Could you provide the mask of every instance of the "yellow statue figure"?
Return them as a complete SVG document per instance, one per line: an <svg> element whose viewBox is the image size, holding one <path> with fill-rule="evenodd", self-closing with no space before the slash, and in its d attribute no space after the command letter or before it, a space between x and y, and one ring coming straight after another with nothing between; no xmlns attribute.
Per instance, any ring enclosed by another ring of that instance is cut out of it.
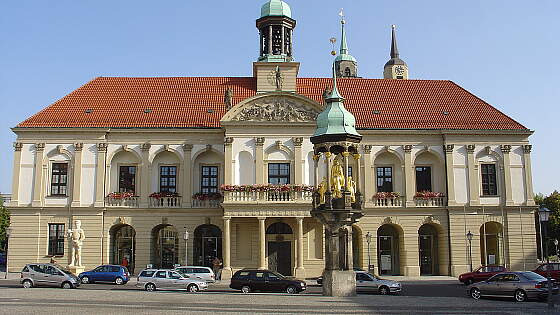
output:
<svg viewBox="0 0 560 315"><path fill-rule="evenodd" d="M343 169L338 160L336 159L335 158L334 163L331 172L331 186L333 197L334 198L342 198L342 193L344 189L344 174Z"/></svg>
<svg viewBox="0 0 560 315"><path fill-rule="evenodd" d="M327 182L326 177L323 177L322 181L318 186L318 192L320 196L320 204L324 204L326 203L325 194L327 190Z"/></svg>
<svg viewBox="0 0 560 315"><path fill-rule="evenodd" d="M354 203L355 203L356 199L355 200L356 185L355 181L353 181L351 176L350 175L347 179L348 185L348 191L350 192L351 202Z"/></svg>

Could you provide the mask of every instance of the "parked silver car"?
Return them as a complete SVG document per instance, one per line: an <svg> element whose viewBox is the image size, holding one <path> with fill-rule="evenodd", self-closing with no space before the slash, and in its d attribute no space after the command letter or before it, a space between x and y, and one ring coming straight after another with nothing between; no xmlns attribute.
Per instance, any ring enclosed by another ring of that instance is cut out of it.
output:
<svg viewBox="0 0 560 315"><path fill-rule="evenodd" d="M174 270L158 269L146 269L141 272L137 278L137 282L136 286L143 288L147 291L154 291L158 289L169 290L186 290L190 292L197 292L201 290L206 290L208 286L206 282L196 279L190 279Z"/></svg>
<svg viewBox="0 0 560 315"><path fill-rule="evenodd" d="M467 293L474 299L479 299L484 296L491 297L513 297L516 301L521 302L531 298L537 298L544 299L548 294L547 279L533 272L505 272L496 275L487 280L469 285ZM558 286L554 285L552 289L553 294L558 294Z"/></svg>
<svg viewBox="0 0 560 315"><path fill-rule="evenodd" d="M30 288L38 286L44 286L61 287L67 289L76 288L80 286L80 280L72 273L61 266L53 264L34 263L32 264L27 264L23 269L21 273L21 283L24 288Z"/></svg>
<svg viewBox="0 0 560 315"><path fill-rule="evenodd" d="M383 295L394 293L398 293L402 291L402 285L398 282L391 280L381 279L374 275L368 273L364 271L356 271L356 288L357 292L366 292L377 293Z"/></svg>
<svg viewBox="0 0 560 315"><path fill-rule="evenodd" d="M184 275L186 275L191 279L196 279L204 281L208 283L213 283L216 281L214 272L209 267L195 266L181 266L174 269Z"/></svg>

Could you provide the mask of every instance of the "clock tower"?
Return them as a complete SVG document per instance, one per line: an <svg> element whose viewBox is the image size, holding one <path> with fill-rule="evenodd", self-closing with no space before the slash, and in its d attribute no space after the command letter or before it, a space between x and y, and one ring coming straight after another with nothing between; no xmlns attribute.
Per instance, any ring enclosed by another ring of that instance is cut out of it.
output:
<svg viewBox="0 0 560 315"><path fill-rule="evenodd" d="M261 7L261 16L256 22L256 26L259 31L259 54L258 61L253 63L253 75L256 79L257 83L257 93L278 92L296 92L296 79L299 69L299 63L293 62L292 47L292 37L293 31L296 25L296 20L292 19L292 14L291 9L286 2L279 0L270 0Z"/></svg>
<svg viewBox="0 0 560 315"><path fill-rule="evenodd" d="M399 58L399 54L397 46L396 35L396 26L392 24L392 31L391 54L390 52L391 59L385 64L384 69L384 79L408 79L408 66L404 61Z"/></svg>

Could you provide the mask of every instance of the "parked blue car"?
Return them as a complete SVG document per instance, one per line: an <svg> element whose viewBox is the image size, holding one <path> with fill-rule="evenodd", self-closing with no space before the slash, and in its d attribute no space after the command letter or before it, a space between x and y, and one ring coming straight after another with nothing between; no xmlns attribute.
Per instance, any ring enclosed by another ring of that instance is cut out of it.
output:
<svg viewBox="0 0 560 315"><path fill-rule="evenodd" d="M104 265L96 267L94 270L84 272L79 274L78 276L83 284L88 284L98 282L109 282L114 283L118 285L122 285L127 283L130 279L130 275L128 271L125 267L117 265Z"/></svg>

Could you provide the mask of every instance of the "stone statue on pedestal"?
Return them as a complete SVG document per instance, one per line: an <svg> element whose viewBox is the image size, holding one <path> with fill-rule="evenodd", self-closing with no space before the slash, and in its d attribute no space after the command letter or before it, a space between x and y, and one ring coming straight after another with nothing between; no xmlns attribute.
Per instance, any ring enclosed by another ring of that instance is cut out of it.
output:
<svg viewBox="0 0 560 315"><path fill-rule="evenodd" d="M82 266L81 255L81 251L83 243L85 239L85 234L83 229L81 229L81 220L76 220L74 229L68 229L68 235L71 241L72 249L72 258L70 266L75 266L80 267Z"/></svg>

